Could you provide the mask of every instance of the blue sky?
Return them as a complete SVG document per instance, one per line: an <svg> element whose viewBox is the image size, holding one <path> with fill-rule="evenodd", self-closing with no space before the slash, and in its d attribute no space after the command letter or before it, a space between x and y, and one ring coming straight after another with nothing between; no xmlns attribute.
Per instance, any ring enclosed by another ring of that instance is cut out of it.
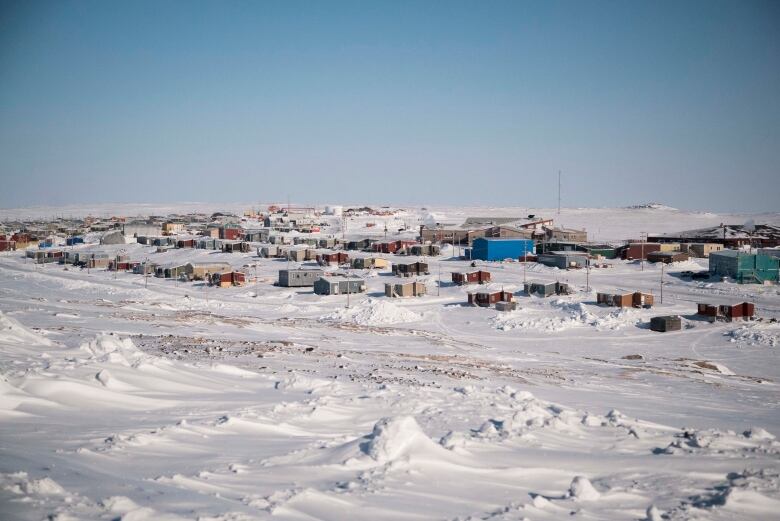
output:
<svg viewBox="0 0 780 521"><path fill-rule="evenodd" d="M26 1L0 3L0 207L87 202L244 201L291 200L310 203L556 205L557 170L562 170L564 206L616 206L657 200L681 208L780 212L780 2L772 1L509 1L202 2Z"/></svg>

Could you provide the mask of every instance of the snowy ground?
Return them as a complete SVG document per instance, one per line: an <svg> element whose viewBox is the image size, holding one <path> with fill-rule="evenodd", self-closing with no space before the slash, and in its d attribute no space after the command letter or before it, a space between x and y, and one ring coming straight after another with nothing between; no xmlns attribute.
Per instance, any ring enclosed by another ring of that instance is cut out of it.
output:
<svg viewBox="0 0 780 521"><path fill-rule="evenodd" d="M0 519L266 519L594 519L777 519L780 507L780 391L780 324L779 288L683 280L678 272L707 267L704 260L668 267L663 303L650 310L616 310L595 305L595 291L622 289L659 293L660 267L616 261L590 272L591 293L585 293L585 273L512 263L487 265L497 287L520 292L523 280L567 281L578 289L572 296L543 299L518 294L519 310L508 314L464 306L468 289L448 284L449 273L467 264L445 256L432 260L427 297L392 301L381 294L390 273L353 271L368 276L368 294L349 296L318 297L309 290L273 287L283 261L189 249L159 253L140 245L122 245L131 257L157 261L226 260L238 267L256 263L258 281L242 288L221 289L149 278L123 273L32 265L15 253L0 258ZM597 240L615 240L649 232L674 231L743 218L663 209L563 210L561 223L595 231ZM693 319L696 302L729 303L745 300L755 301L762 322L711 324ZM651 316L674 313L684 316L684 330L659 335L646 327ZM527 209L438 210L445 218L499 213L520 214ZM403 221L418 222L421 216L411 213ZM358 234L359 219L348 229ZM445 283L437 290L439 270ZM760 219L777 222L777 214Z"/></svg>

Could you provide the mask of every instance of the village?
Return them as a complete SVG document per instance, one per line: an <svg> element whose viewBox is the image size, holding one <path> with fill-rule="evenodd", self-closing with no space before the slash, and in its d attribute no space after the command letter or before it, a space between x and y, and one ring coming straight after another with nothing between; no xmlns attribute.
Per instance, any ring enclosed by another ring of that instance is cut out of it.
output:
<svg viewBox="0 0 780 521"><path fill-rule="evenodd" d="M661 266L658 286L649 290L630 289L619 292L596 292L596 305L648 309L663 301L664 277L702 281L731 281L741 284L777 285L780 256L780 226L768 224L726 225L667 234L647 235L620 243L589 243L587 230L555 226L554 219L536 216L467 217L463 223L430 222L422 212L390 231L387 224L397 213L391 209L325 207L321 212L312 207L270 205L262 212L247 210L242 216L226 213L153 216L133 220L119 217L1 223L0 248L7 255L23 255L25 262L75 269L142 275L147 287L149 276L178 283L221 288L268 284L288 288L310 288L315 295L358 295L375 289L388 298L422 297L434 291L440 297L442 287L468 286L465 304L510 312L518 307L517 297L568 295L576 291L591 292L590 274L624 264ZM711 320L754 319L754 305L748 301L715 305L701 301L689 314ZM512 291L492 278L494 268L504 269L505 262L522 266L522 286ZM661 332L681 329L680 315L650 317L650 329ZM556 281L533 280L536 265L556 269ZM693 260L699 261L703 269L675 269ZM269 281L269 271L275 271L282 261L275 280ZM383 275L378 289L373 282L376 274ZM611 286L621 286L615 274L611 279Z"/></svg>

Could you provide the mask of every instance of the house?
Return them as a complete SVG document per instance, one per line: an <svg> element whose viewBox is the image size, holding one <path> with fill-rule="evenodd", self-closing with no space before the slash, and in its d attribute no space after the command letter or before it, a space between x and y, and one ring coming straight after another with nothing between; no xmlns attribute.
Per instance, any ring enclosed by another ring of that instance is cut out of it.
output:
<svg viewBox="0 0 780 521"><path fill-rule="evenodd" d="M770 256L758 253L750 253L733 250L725 250L717 252L712 252L709 257L709 272L714 275L730 277L739 283L763 283L768 281L777 282L779 272L780 258Z"/></svg>
<svg viewBox="0 0 780 521"><path fill-rule="evenodd" d="M510 292L502 290L498 291L490 291L487 290L474 292L468 294L468 304L483 307L489 307L492 305L502 301L509 302L513 301L513 294Z"/></svg>
<svg viewBox="0 0 780 521"><path fill-rule="evenodd" d="M680 252L670 252L658 251L656 252L652 252L647 255L647 261L653 263L660 262L665 264L669 264L675 262L680 262L689 260L690 256L686 253Z"/></svg>
<svg viewBox="0 0 780 521"><path fill-rule="evenodd" d="M183 275L187 276L186 275L187 271L187 265L185 264L177 265L179 264L168 264L164 265L159 265L155 267L155 277L162 278L178 278Z"/></svg>
<svg viewBox="0 0 780 521"><path fill-rule="evenodd" d="M392 273L398 276L407 277L418 275L425 275L429 274L428 263L417 261L419 262L405 263L394 263L392 266Z"/></svg>
<svg viewBox="0 0 780 521"><path fill-rule="evenodd" d="M251 247L249 243L243 241L223 240L221 246L222 252L227 253L247 253L251 251Z"/></svg>
<svg viewBox="0 0 780 521"><path fill-rule="evenodd" d="M265 258L272 258L277 257L279 249L278 245L270 245L266 246L258 247L257 251L258 257Z"/></svg>
<svg viewBox="0 0 780 521"><path fill-rule="evenodd" d="M498 261L511 258L515 259L528 253L534 253L534 241L529 239L511 238L478 238L473 241L471 254L472 258L489 261Z"/></svg>
<svg viewBox="0 0 780 521"><path fill-rule="evenodd" d="M426 294L426 286L423 282L417 281L402 282L400 281L395 283L391 282L385 283L385 295L388 297L403 297L422 296Z"/></svg>
<svg viewBox="0 0 780 521"><path fill-rule="evenodd" d="M624 260L646 259L647 254L657 251L662 251L661 243L641 242L632 242L621 248L621 258Z"/></svg>
<svg viewBox="0 0 780 521"><path fill-rule="evenodd" d="M306 254L307 250L304 248L290 248L287 252L287 259L294 262L304 262L306 259Z"/></svg>
<svg viewBox="0 0 780 521"><path fill-rule="evenodd" d="M83 237L77 236L73 236L75 237L70 237L66 238L66 246L73 246L81 244L84 244L84 240Z"/></svg>
<svg viewBox="0 0 780 521"><path fill-rule="evenodd" d="M427 243L425 244L414 244L409 247L405 249L410 255L419 256L435 256L440 255L441 251L440 245Z"/></svg>
<svg viewBox="0 0 780 521"><path fill-rule="evenodd" d="M151 275L156 273L157 264L151 263L141 262L133 267L133 273L143 275Z"/></svg>
<svg viewBox="0 0 780 521"><path fill-rule="evenodd" d="M571 293L569 285L565 283L557 282L542 283L538 282L526 282L524 285L524 290L529 296L534 295L540 297L547 297L553 295L567 295Z"/></svg>
<svg viewBox="0 0 780 521"><path fill-rule="evenodd" d="M346 294L361 293L366 291L365 281L361 278L353 277L343 277L323 276L316 280L313 285L314 293L320 295L331 295Z"/></svg>
<svg viewBox="0 0 780 521"><path fill-rule="evenodd" d="M213 274L227 272L231 270L230 264L226 262L193 262L185 264L185 272L190 280L209 280L209 276Z"/></svg>
<svg viewBox="0 0 780 521"><path fill-rule="evenodd" d="M727 305L712 305L700 302L697 306L697 314L712 322L718 320L730 322L736 319L751 320L755 317L755 304L747 302L737 303L739 304Z"/></svg>
<svg viewBox="0 0 780 521"><path fill-rule="evenodd" d="M0 251L14 251L17 249L16 245L16 241L8 239L6 239L4 235L4 237L0 240Z"/></svg>
<svg viewBox="0 0 780 521"><path fill-rule="evenodd" d="M211 285L220 287L243 286L246 282L246 277L245 273L237 271L224 271L211 274L209 280Z"/></svg>
<svg viewBox="0 0 780 521"><path fill-rule="evenodd" d="M349 250L365 250L371 248L373 244L378 241L372 239L367 238L359 240L351 240L346 243L344 249Z"/></svg>
<svg viewBox="0 0 780 521"><path fill-rule="evenodd" d="M574 252L560 251L562 252L553 252L537 255L537 262L544 265L561 269L580 268L587 266L588 262L588 253Z"/></svg>
<svg viewBox="0 0 780 521"><path fill-rule="evenodd" d="M111 259L107 253L99 252L95 252L97 253L92 253L86 261L86 268L108 268L110 263Z"/></svg>
<svg viewBox="0 0 780 521"><path fill-rule="evenodd" d="M195 247L199 249L203 249L214 250L221 249L221 242L217 239L210 237L203 237L195 240Z"/></svg>
<svg viewBox="0 0 780 521"><path fill-rule="evenodd" d="M176 241L176 247L179 248L194 248L195 246L196 240L193 238L189 238L187 239L180 239Z"/></svg>
<svg viewBox="0 0 780 521"><path fill-rule="evenodd" d="M248 230L243 232L242 240L249 242L260 242L264 240L268 236L261 230Z"/></svg>
<svg viewBox="0 0 780 521"><path fill-rule="evenodd" d="M166 235L170 235L182 233L185 228L185 223L169 221L162 224L162 233Z"/></svg>
<svg viewBox="0 0 780 521"><path fill-rule="evenodd" d="M677 331L681 330L681 317L676 315L672 315L670 316L660 316L652 317L650 323L650 330L660 332Z"/></svg>
<svg viewBox="0 0 780 521"><path fill-rule="evenodd" d="M452 282L458 285L464 285L474 283L482 284L491 282L491 273L484 270L469 270L471 271L457 272L452 272L451 279L452 277Z"/></svg>
<svg viewBox="0 0 780 521"><path fill-rule="evenodd" d="M162 234L162 230L160 224L153 224L142 221L130 221L132 222L122 223L121 228L122 234L126 237L155 236L158 236Z"/></svg>
<svg viewBox="0 0 780 521"><path fill-rule="evenodd" d="M693 257L702 258L708 258L711 253L724 250L723 244L713 243L680 243L680 251L688 254Z"/></svg>
<svg viewBox="0 0 780 521"><path fill-rule="evenodd" d="M390 267L390 262L383 258L377 257L360 257L352 259L352 268L359 269L386 269Z"/></svg>
<svg viewBox="0 0 780 521"><path fill-rule="evenodd" d="M559 227L545 227L544 232L546 240L551 241L564 241L583 242L587 242L587 233L584 229L580 230L576 229Z"/></svg>
<svg viewBox="0 0 780 521"><path fill-rule="evenodd" d="M320 269L282 269L284 270L279 270L278 285L284 287L312 287L315 281L324 275L324 271Z"/></svg>
<svg viewBox="0 0 780 521"><path fill-rule="evenodd" d="M27 250L25 253L26 257L32 259L37 264L44 264L58 262L64 256L64 252L61 250Z"/></svg>
<svg viewBox="0 0 780 521"><path fill-rule="evenodd" d="M219 227L219 238L225 240L240 240L243 234L243 230L240 225L236 224L232 224L228 223L230 224L225 224Z"/></svg>
<svg viewBox="0 0 780 521"><path fill-rule="evenodd" d="M384 253L388 254L393 253L397 253L402 250L406 253L406 250L412 246L417 244L416 241L406 240L395 240L397 241L374 242L371 246L371 250L378 253Z"/></svg>
<svg viewBox="0 0 780 521"><path fill-rule="evenodd" d="M616 307L625 307L648 308L654 304L654 299L653 295L640 292L634 292L632 293L613 294L601 293L597 293L597 303L604 305Z"/></svg>
<svg viewBox="0 0 780 521"><path fill-rule="evenodd" d="M316 255L316 260L318 264L322 266L333 265L339 265L344 264L349 262L349 255L344 252L327 252Z"/></svg>

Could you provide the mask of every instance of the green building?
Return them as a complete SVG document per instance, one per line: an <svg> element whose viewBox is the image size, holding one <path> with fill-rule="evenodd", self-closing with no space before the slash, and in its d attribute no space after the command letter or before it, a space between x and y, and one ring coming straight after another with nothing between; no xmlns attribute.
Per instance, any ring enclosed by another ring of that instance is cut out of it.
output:
<svg viewBox="0 0 780 521"><path fill-rule="evenodd" d="M717 252L711 252L709 259L709 272L714 275L731 277L739 283L763 283L767 281L777 282L780 259L761 254L754 254L732 250L725 250Z"/></svg>

